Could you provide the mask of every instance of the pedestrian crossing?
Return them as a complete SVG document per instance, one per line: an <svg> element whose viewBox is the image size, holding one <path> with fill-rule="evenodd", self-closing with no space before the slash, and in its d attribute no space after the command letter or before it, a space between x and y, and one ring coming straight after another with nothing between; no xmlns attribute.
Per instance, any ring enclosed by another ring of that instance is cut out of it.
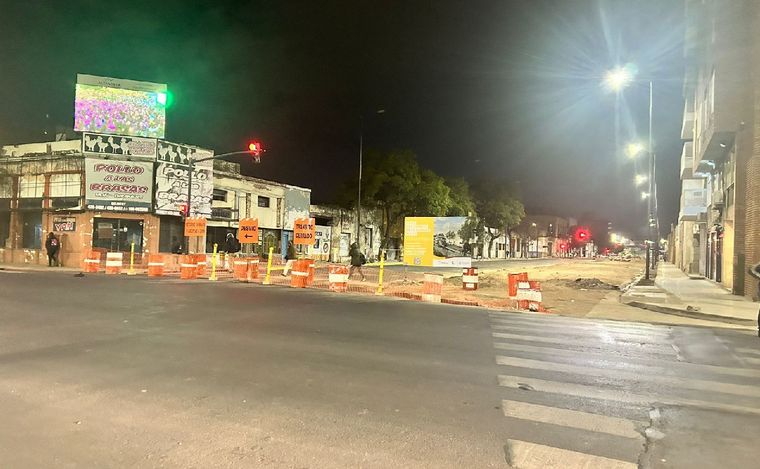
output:
<svg viewBox="0 0 760 469"><path fill-rule="evenodd" d="M676 329L668 326L493 312L490 316L491 333L499 372L496 378L502 396L501 407L508 431L504 436L504 452L510 467L525 469L552 468L637 468L651 450L651 443L667 438L667 429L663 428L660 410L674 407L717 411L760 417L760 348L737 347L720 360L695 355Z"/></svg>

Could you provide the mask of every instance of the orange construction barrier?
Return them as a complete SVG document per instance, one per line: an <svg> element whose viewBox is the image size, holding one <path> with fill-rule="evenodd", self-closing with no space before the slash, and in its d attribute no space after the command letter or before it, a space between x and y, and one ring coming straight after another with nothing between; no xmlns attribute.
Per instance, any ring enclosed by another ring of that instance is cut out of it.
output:
<svg viewBox="0 0 760 469"><path fill-rule="evenodd" d="M106 259L105 274L120 274L121 272L123 260L123 252L107 252L106 255Z"/></svg>
<svg viewBox="0 0 760 469"><path fill-rule="evenodd" d="M441 296L443 281L443 275L437 274L425 273L424 278L422 300L428 302L441 303Z"/></svg>
<svg viewBox="0 0 760 469"><path fill-rule="evenodd" d="M524 273L508 274L508 289L509 297L513 298L517 296L518 284L520 282L528 282L528 276L527 272L522 272Z"/></svg>
<svg viewBox="0 0 760 469"><path fill-rule="evenodd" d="M249 263L247 259L243 258L235 258L231 261L233 264L233 278L237 281L244 282L248 281L248 275Z"/></svg>
<svg viewBox="0 0 760 469"><path fill-rule="evenodd" d="M197 279L197 262L194 255L181 255L180 258L180 279Z"/></svg>
<svg viewBox="0 0 760 469"><path fill-rule="evenodd" d="M291 287L298 288L305 288L307 284L308 270L308 260L299 259L294 262L292 271L291 272Z"/></svg>
<svg viewBox="0 0 760 469"><path fill-rule="evenodd" d="M329 290L336 292L347 292L349 269L346 265L330 265L328 269L329 275L328 273Z"/></svg>
<svg viewBox="0 0 760 469"><path fill-rule="evenodd" d="M89 251L84 259L83 272L90 273L97 273L99 269L101 258L101 253L98 251Z"/></svg>
<svg viewBox="0 0 760 469"><path fill-rule="evenodd" d="M462 278L464 290L474 291L478 289L478 271L477 267L472 267L468 268L463 268Z"/></svg>
<svg viewBox="0 0 760 469"><path fill-rule="evenodd" d="M260 262L258 257L248 258L248 282L258 279L259 273L259 262Z"/></svg>
<svg viewBox="0 0 760 469"><path fill-rule="evenodd" d="M148 259L147 271L149 277L159 277L163 276L164 270L164 256L160 254L149 254Z"/></svg>
<svg viewBox="0 0 760 469"><path fill-rule="evenodd" d="M314 280L316 269L315 259L304 259L307 269L307 276L306 285L312 285Z"/></svg>
<svg viewBox="0 0 760 469"><path fill-rule="evenodd" d="M195 254L196 267L197 269L196 274L198 277L202 277L206 275L207 256L204 252L200 254Z"/></svg>

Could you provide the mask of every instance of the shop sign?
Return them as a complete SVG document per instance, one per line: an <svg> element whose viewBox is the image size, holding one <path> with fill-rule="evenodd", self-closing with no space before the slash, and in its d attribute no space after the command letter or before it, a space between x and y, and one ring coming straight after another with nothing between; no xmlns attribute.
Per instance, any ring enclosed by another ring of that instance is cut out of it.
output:
<svg viewBox="0 0 760 469"><path fill-rule="evenodd" d="M93 158L86 158L85 163L86 191L86 201L87 209L120 212L147 212L151 209L153 176L153 163L109 160Z"/></svg>
<svg viewBox="0 0 760 469"><path fill-rule="evenodd" d="M53 222L53 232L72 232L76 231L76 219L73 217L54 217Z"/></svg>

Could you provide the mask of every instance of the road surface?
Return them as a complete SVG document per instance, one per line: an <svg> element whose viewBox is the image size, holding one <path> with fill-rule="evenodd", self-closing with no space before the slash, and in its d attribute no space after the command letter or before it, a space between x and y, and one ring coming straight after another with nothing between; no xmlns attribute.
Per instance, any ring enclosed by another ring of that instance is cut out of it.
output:
<svg viewBox="0 0 760 469"><path fill-rule="evenodd" d="M676 468L757 467L760 426L760 341L750 333L505 313L400 300L255 285L136 277L0 271L0 467L68 467L477 468L500 467L541 468Z"/></svg>

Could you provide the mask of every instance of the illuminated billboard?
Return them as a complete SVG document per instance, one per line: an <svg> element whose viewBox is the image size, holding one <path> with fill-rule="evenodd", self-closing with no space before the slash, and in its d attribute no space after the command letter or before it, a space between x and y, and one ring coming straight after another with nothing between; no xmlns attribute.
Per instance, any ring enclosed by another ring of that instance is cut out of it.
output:
<svg viewBox="0 0 760 469"><path fill-rule="evenodd" d="M76 84L74 130L108 134L113 134L144 137L163 138L165 131L165 110L167 103L167 88L165 84L159 84L78 74Z"/></svg>
<svg viewBox="0 0 760 469"><path fill-rule="evenodd" d="M469 221L467 217L406 217L404 221L404 264L409 265L435 267L471 267L471 261L468 234L471 230L468 226Z"/></svg>

